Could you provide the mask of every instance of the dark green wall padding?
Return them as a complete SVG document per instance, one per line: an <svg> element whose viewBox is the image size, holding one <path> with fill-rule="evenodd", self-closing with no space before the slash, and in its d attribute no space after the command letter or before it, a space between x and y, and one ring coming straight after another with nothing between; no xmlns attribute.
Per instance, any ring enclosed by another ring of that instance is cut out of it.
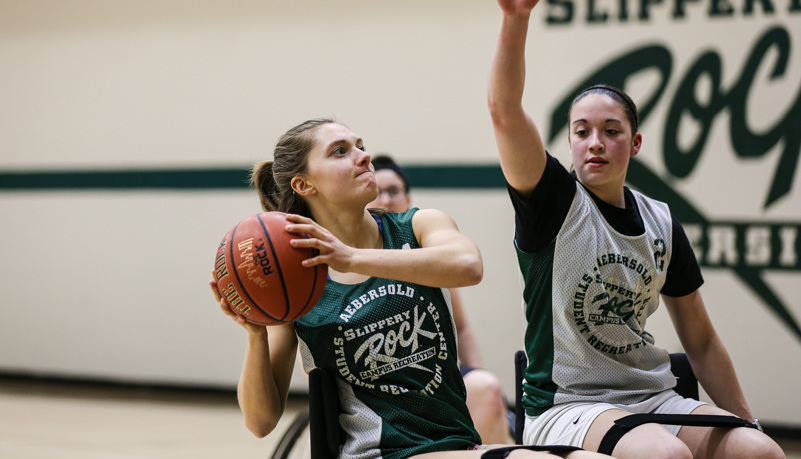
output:
<svg viewBox="0 0 801 459"><path fill-rule="evenodd" d="M243 189L248 187L249 169L245 167L240 168L231 167L227 168L163 169L89 170L17 171L0 171L0 191L97 190L198 190L221 189ZM414 188L427 189L474 189L505 188L504 179L499 165L408 165L406 169Z"/></svg>

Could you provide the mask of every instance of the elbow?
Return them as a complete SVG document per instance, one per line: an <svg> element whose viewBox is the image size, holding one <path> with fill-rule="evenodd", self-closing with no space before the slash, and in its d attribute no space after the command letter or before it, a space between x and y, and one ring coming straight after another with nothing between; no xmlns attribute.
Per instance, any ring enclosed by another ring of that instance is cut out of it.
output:
<svg viewBox="0 0 801 459"><path fill-rule="evenodd" d="M462 268L462 286L470 286L479 284L483 278L483 264L480 257L476 257L468 260L461 264Z"/></svg>
<svg viewBox="0 0 801 459"><path fill-rule="evenodd" d="M270 434L274 430L277 425L277 422L261 421L258 422L250 420L246 420L245 424L247 428L255 437L259 438L263 438Z"/></svg>
<svg viewBox="0 0 801 459"><path fill-rule="evenodd" d="M497 100L490 95L488 98L488 108L490 116L493 126L497 127L503 124L504 116L504 112L502 109L501 104L499 104Z"/></svg>
<svg viewBox="0 0 801 459"><path fill-rule="evenodd" d="M468 275L468 282L466 285L470 286L479 284L483 278L483 267L479 266L478 268L471 270Z"/></svg>
<svg viewBox="0 0 801 459"><path fill-rule="evenodd" d="M490 96L488 99L488 107L490 116L493 126L496 130L502 130L509 125L511 120L518 119L525 116L521 103L515 104L504 103Z"/></svg>
<svg viewBox="0 0 801 459"><path fill-rule="evenodd" d="M277 414L271 415L266 412L257 412L251 413L245 412L244 422L247 429L257 438L263 438L270 434L277 426L281 416L281 414Z"/></svg>

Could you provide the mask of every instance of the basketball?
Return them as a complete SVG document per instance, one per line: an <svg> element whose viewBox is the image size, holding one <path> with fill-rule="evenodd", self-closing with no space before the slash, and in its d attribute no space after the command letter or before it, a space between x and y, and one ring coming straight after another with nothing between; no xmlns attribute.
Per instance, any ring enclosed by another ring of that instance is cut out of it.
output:
<svg viewBox="0 0 801 459"><path fill-rule="evenodd" d="M274 211L252 215L240 221L229 230L220 243L217 251L214 270L219 292L226 299L233 310L250 322L259 325L276 325L290 322L308 313L321 297L327 280L327 265L323 264L310 267L301 266L302 261L316 255L317 250L291 247L290 240L301 236L287 232L284 227L289 223L285 213Z"/></svg>

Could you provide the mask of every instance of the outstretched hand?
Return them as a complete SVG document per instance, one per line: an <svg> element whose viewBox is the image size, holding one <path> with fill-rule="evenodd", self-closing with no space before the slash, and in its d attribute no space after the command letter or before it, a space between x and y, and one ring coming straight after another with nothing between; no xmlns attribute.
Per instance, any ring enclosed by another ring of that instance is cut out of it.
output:
<svg viewBox="0 0 801 459"><path fill-rule="evenodd" d="M306 238L291 239L290 243L293 247L314 249L318 251L317 255L303 261L303 266L308 267L324 264L339 272L349 272L355 249L342 242L328 230L309 218L294 214L290 214L286 217L291 222L287 227L288 232L299 235L305 235Z"/></svg>
<svg viewBox="0 0 801 459"><path fill-rule="evenodd" d="M498 0L498 3L504 13L510 15L522 13L528 13L538 4L539 0Z"/></svg>
<svg viewBox="0 0 801 459"><path fill-rule="evenodd" d="M212 279L209 283L214 296L220 307L223 312L230 317L241 326L246 329L248 333L262 333L266 332L266 327L248 322L242 315L236 313L230 306L226 299L221 296L218 289L216 280Z"/></svg>

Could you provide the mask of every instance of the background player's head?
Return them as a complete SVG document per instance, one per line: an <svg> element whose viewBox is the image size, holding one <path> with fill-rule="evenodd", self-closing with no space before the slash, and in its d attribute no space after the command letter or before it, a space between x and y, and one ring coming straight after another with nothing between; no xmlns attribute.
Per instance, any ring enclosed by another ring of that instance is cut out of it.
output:
<svg viewBox="0 0 801 459"><path fill-rule="evenodd" d="M639 124L639 114L636 105L627 93L615 87L604 84L599 84L585 88L572 100L568 116L569 125L572 117L572 110L576 103L585 97L591 94L598 94L607 96L614 100L624 112L627 120L631 129L632 134L638 133Z"/></svg>
<svg viewBox="0 0 801 459"><path fill-rule="evenodd" d="M573 169L582 183L591 187L623 187L630 157L638 154L643 138L638 131L638 113L635 103L623 91L608 85L595 85L584 90L575 97L571 104L568 117L568 136Z"/></svg>
<svg viewBox="0 0 801 459"><path fill-rule="evenodd" d="M375 176L379 191L376 199L367 205L368 208L382 208L389 212L404 212L409 210L411 204L410 187L408 178L404 169L399 165L388 155L382 154L376 156L372 159L372 163L375 169Z"/></svg>

